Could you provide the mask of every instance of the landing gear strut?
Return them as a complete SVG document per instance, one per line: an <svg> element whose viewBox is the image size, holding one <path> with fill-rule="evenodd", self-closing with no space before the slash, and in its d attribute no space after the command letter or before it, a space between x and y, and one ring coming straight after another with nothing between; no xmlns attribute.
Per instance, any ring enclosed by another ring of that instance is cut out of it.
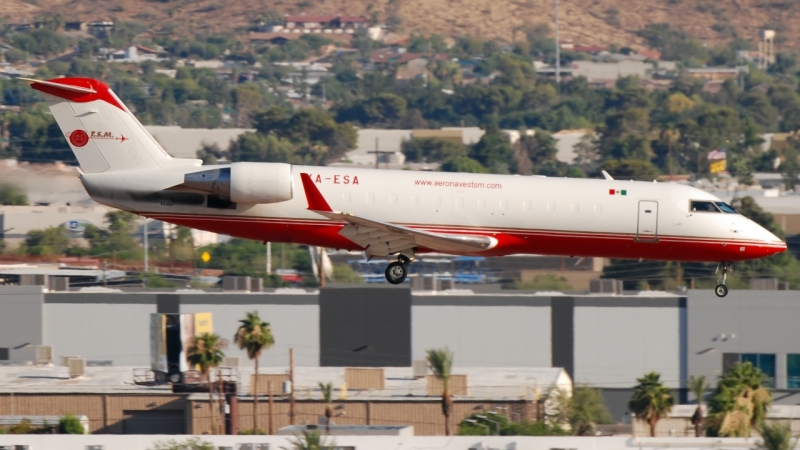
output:
<svg viewBox="0 0 800 450"><path fill-rule="evenodd" d="M412 260L404 255L398 255L398 261L389 264L385 272L386 280L391 284L397 285L401 284L405 281L408 274L407 266Z"/></svg>
<svg viewBox="0 0 800 450"><path fill-rule="evenodd" d="M719 279L720 283L715 288L715 294L719 297L725 297L728 293L728 288L725 286L727 273L734 271L731 263L724 262L720 263L717 269L717 273L722 273Z"/></svg>

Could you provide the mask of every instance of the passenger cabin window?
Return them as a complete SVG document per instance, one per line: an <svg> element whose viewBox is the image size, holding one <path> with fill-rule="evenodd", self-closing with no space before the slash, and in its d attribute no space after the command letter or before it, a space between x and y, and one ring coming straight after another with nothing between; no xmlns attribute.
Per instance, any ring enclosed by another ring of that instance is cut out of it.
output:
<svg viewBox="0 0 800 450"><path fill-rule="evenodd" d="M690 201L690 210L693 212L708 212L719 213L723 212L726 213L737 214L736 210L729 205L723 202L699 201Z"/></svg>

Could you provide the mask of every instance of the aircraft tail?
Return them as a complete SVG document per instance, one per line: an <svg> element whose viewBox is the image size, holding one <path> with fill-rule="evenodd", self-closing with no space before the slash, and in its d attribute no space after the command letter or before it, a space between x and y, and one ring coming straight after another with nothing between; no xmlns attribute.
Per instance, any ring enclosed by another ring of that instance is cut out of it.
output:
<svg viewBox="0 0 800 450"><path fill-rule="evenodd" d="M88 78L60 78L47 81L26 79L32 82L31 87L43 93L46 101L52 113L84 172L89 173L155 168L176 163L157 142L146 130L130 111L104 82ZM188 163L196 160L184 160Z"/></svg>

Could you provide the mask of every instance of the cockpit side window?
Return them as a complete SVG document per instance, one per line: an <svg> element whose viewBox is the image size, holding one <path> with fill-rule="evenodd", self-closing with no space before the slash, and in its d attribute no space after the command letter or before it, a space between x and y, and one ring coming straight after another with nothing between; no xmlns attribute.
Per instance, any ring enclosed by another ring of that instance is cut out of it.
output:
<svg viewBox="0 0 800 450"><path fill-rule="evenodd" d="M727 213L734 214L738 214L738 212L731 206L724 202L715 202L715 204L722 212Z"/></svg>
<svg viewBox="0 0 800 450"><path fill-rule="evenodd" d="M712 212L717 213L721 211L715 206L714 202L708 201L690 201L690 210L693 212Z"/></svg>

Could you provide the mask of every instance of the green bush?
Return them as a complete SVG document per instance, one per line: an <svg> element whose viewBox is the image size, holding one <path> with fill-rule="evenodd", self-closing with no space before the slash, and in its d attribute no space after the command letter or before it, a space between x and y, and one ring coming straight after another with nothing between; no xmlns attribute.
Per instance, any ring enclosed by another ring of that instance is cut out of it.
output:
<svg viewBox="0 0 800 450"><path fill-rule="evenodd" d="M70 414L62 416L59 420L58 429L59 434L84 434L85 432L84 428L77 416Z"/></svg>

